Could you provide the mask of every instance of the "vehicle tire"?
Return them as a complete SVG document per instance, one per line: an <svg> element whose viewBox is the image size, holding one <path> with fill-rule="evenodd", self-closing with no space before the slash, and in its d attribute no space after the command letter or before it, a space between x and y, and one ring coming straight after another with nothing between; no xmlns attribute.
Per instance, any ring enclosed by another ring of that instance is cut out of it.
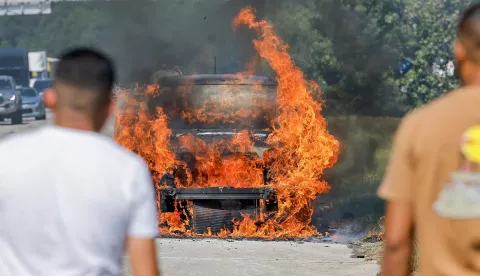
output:
<svg viewBox="0 0 480 276"><path fill-rule="evenodd" d="M3 122L5 118L4 117L0 117L0 122Z"/></svg>
<svg viewBox="0 0 480 276"><path fill-rule="evenodd" d="M22 124L23 123L22 110L20 109L14 113L11 118L13 126L14 125Z"/></svg>
<svg viewBox="0 0 480 276"><path fill-rule="evenodd" d="M46 114L43 114L43 115L35 117L36 120L46 120Z"/></svg>

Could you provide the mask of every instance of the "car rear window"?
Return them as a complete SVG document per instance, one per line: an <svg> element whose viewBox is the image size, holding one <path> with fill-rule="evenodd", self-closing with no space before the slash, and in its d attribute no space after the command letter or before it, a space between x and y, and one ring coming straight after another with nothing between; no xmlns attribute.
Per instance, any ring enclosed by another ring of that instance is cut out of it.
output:
<svg viewBox="0 0 480 276"><path fill-rule="evenodd" d="M25 88L27 89L21 89L21 95L25 97L36 97L37 95L37 94L35 90L30 88Z"/></svg>
<svg viewBox="0 0 480 276"><path fill-rule="evenodd" d="M33 86L39 93L44 92L45 89L52 87L53 83L53 81L51 80L36 80Z"/></svg>
<svg viewBox="0 0 480 276"><path fill-rule="evenodd" d="M9 90L13 89L11 81L7 79L0 79L0 90Z"/></svg>

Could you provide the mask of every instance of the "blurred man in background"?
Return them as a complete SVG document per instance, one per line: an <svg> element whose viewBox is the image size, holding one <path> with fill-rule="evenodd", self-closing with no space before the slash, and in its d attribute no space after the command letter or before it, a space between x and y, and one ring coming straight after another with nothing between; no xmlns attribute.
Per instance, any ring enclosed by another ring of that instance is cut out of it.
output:
<svg viewBox="0 0 480 276"><path fill-rule="evenodd" d="M385 247L382 271L382 276L401 275L409 275L414 233L419 246L420 276L449 275L480 275L480 180L478 169L480 162L480 4L475 4L465 11L459 21L457 37L454 47L457 71L464 87L451 92L436 100L410 113L402 120L395 138L391 159L383 182L379 189L378 194L387 201L385 228Z"/></svg>
<svg viewBox="0 0 480 276"><path fill-rule="evenodd" d="M134 154L129 152L99 132L112 110L112 88L114 81L114 69L111 61L102 54L92 49L83 48L70 51L62 56L55 73L56 79L53 89L47 90L44 96L46 106L51 108L55 115L54 124L32 131L9 136L0 143L0 276L33 275L121 275L123 257L126 249L130 259L133 275L152 276L158 274L154 239L157 235L155 195L150 173L145 163Z"/></svg>

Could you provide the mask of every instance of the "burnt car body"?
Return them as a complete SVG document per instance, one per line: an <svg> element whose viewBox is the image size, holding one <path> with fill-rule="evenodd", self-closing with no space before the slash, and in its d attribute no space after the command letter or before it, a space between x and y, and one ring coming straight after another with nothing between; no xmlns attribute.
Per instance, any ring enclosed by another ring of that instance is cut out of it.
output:
<svg viewBox="0 0 480 276"><path fill-rule="evenodd" d="M270 78L255 76L231 75L214 75L166 76L158 79L160 90L159 94L146 100L150 114L155 114L157 107L162 107L169 120L169 127L172 131L171 146L178 159L188 164L193 157L191 153L181 148L178 141L179 137L189 134L201 139L207 143L211 143L216 140L229 139L243 129L249 130L255 139L253 152L240 153L248 158L261 158L263 152L269 148L265 142L270 124L268 116L275 108L275 100L277 83ZM195 233L206 233L210 229L213 234L223 229L233 229L233 219L240 220L244 214L260 221L260 215L276 211L276 202L275 192L271 187L251 188L218 187L194 188L180 188L175 185L176 174L180 172L176 169L163 175L160 179L158 194L161 212L169 212L180 211L183 219L190 221L189 225ZM231 117L224 120L218 120L206 118L189 120L180 114L186 110L192 111L200 110L205 113L196 115L221 114ZM256 112L254 117L236 117L236 112L242 111ZM238 154L233 152L224 152L223 157ZM264 181L266 185L268 181L266 175Z"/></svg>

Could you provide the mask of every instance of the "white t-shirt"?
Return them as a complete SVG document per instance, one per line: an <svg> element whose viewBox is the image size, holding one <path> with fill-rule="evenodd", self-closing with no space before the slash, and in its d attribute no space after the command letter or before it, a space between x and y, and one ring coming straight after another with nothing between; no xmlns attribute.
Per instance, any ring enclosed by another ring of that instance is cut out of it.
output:
<svg viewBox="0 0 480 276"><path fill-rule="evenodd" d="M51 126L28 132L10 135L0 142L0 276L14 276L33 275L37 276L100 275L121 275L126 236L145 237L152 238L157 236L157 213L154 188L149 170L141 158L117 145L112 139L97 133Z"/></svg>

